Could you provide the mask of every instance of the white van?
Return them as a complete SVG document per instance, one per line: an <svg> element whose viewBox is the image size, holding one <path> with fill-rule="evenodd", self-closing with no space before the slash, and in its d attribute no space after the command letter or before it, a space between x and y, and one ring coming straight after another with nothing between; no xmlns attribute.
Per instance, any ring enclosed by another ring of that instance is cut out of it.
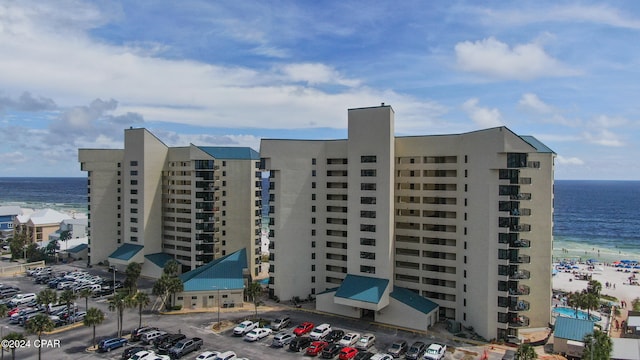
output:
<svg viewBox="0 0 640 360"><path fill-rule="evenodd" d="M36 294L34 293L25 293L23 294L17 294L12 297L10 301L11 302L16 305L26 304L27 303L36 299Z"/></svg>
<svg viewBox="0 0 640 360"><path fill-rule="evenodd" d="M154 330L156 331L151 331L144 333L141 337L141 341L146 344L147 344L151 343L154 339L162 335L167 334L167 332L158 330Z"/></svg>
<svg viewBox="0 0 640 360"><path fill-rule="evenodd" d="M214 359L217 360L232 360L237 358L237 355L232 351L228 351L221 353Z"/></svg>

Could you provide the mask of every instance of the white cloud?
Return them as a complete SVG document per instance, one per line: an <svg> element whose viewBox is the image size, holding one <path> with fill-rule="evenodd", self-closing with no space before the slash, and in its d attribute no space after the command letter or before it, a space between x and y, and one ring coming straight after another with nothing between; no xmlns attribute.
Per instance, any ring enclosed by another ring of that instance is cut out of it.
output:
<svg viewBox="0 0 640 360"><path fill-rule="evenodd" d="M317 63L303 63L299 64L288 64L281 67L281 71L286 75L289 80L295 82L305 82L311 85L322 84L336 84L351 87L355 87L360 85L360 81L353 79L345 79L334 69L326 65Z"/></svg>
<svg viewBox="0 0 640 360"><path fill-rule="evenodd" d="M28 160L27 158L22 152L18 151L13 151L15 152L1 153L0 155L3 159L3 162L9 165L20 164L24 163Z"/></svg>
<svg viewBox="0 0 640 360"><path fill-rule="evenodd" d="M565 157L557 154L556 158L556 162L557 164L566 165L584 165L585 163L583 160L577 157Z"/></svg>
<svg viewBox="0 0 640 360"><path fill-rule="evenodd" d="M544 102L535 94L531 93L523 94L518 104L523 107L534 111L539 113L546 114L554 112L554 108Z"/></svg>
<svg viewBox="0 0 640 360"><path fill-rule="evenodd" d="M625 145L624 141L620 139L618 135L607 129L600 129L595 131L589 132L585 131L582 135L585 140L591 143L607 147L620 147Z"/></svg>
<svg viewBox="0 0 640 360"><path fill-rule="evenodd" d="M494 127L503 125L501 118L501 114L499 110L495 108L492 109L478 106L479 100L476 98L472 98L463 103L462 108L469 116L475 123L483 127Z"/></svg>
<svg viewBox="0 0 640 360"><path fill-rule="evenodd" d="M524 80L549 76L570 76L578 73L568 68L557 60L547 54L539 44L533 43L516 45L512 47L491 37L486 39L474 42L467 41L456 44L455 49L457 65L462 70L502 79L513 79Z"/></svg>

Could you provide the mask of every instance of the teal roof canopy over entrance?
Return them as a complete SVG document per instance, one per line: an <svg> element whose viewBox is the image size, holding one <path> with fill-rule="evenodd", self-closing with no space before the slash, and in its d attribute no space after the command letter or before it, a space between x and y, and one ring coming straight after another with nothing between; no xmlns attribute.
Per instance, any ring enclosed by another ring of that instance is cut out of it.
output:
<svg viewBox="0 0 640 360"><path fill-rule="evenodd" d="M212 261L207 264L183 274L180 277L184 285L184 291L207 291L220 290L243 289L244 283L243 270L247 268L247 263L246 250L242 249L233 253Z"/></svg>
<svg viewBox="0 0 640 360"><path fill-rule="evenodd" d="M389 284L388 280L384 279L348 274L345 278L335 294L335 297L346 298L346 299L355 300L378 304Z"/></svg>
<svg viewBox="0 0 640 360"><path fill-rule="evenodd" d="M131 244L126 242L113 252L109 257L110 258L119 259L117 260L127 261L134 257L137 253L143 249L142 245Z"/></svg>
<svg viewBox="0 0 640 360"><path fill-rule="evenodd" d="M408 289L395 286L394 285L393 292L389 295L393 298L425 314L429 314L438 307L438 304L428 299L423 297L416 293Z"/></svg>
<svg viewBox="0 0 640 360"><path fill-rule="evenodd" d="M145 259L147 259L153 263L157 266L163 269L167 262L168 262L174 259L171 255L164 253L157 253L153 254L145 255Z"/></svg>
<svg viewBox="0 0 640 360"><path fill-rule="evenodd" d="M88 248L88 245L83 243L84 244L80 244L72 248L67 250L68 253L77 253Z"/></svg>

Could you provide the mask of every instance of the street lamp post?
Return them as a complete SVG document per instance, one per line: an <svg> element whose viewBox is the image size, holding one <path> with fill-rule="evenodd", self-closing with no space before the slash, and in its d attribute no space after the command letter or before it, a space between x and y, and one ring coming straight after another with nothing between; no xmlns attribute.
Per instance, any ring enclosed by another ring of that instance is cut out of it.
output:
<svg viewBox="0 0 640 360"><path fill-rule="evenodd" d="M222 329L221 328L220 321L220 288L217 287L217 297L218 307L217 311L218 319L218 330Z"/></svg>
<svg viewBox="0 0 640 360"><path fill-rule="evenodd" d="M112 288L114 295L115 293L116 275L117 270L114 264L109 267L112 269L113 275L113 279Z"/></svg>

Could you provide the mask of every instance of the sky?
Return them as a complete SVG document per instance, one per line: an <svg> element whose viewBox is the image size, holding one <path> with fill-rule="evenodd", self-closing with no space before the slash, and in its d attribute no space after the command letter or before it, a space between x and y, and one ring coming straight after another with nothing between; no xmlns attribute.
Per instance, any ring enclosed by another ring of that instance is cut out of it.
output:
<svg viewBox="0 0 640 360"><path fill-rule="evenodd" d="M54 1L0 0L0 157L0 177L37 176L86 176L77 160L79 148L123 148L124 128L146 127L168 146L249 146L259 151L260 138L337 139L347 138L347 109L388 104L394 108L396 136L463 133L502 125L521 135L533 135L557 153L555 179L616 180L640 180L640 148L634 140L640 138L640 3L633 1L343 1L159 0L111 1L58 0Z"/></svg>

